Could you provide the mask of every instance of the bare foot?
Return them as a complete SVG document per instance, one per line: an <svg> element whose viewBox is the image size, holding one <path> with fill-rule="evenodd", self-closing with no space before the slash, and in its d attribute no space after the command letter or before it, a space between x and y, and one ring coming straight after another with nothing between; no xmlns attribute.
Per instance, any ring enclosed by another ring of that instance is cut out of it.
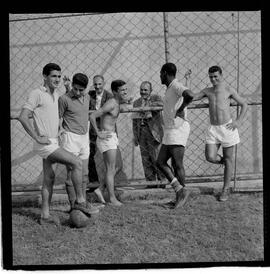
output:
<svg viewBox="0 0 270 274"><path fill-rule="evenodd" d="M115 198L116 199L111 199L110 202L111 205L117 206L121 206L122 204L120 201Z"/></svg>
<svg viewBox="0 0 270 274"><path fill-rule="evenodd" d="M101 188L98 188L94 190L95 195L96 194L99 201L100 202L104 204L106 203L102 193L100 189Z"/></svg>

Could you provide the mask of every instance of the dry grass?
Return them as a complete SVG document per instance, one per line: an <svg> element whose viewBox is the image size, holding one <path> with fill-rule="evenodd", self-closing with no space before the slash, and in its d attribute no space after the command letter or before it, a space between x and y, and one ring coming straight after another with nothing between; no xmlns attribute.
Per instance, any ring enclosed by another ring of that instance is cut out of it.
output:
<svg viewBox="0 0 270 274"><path fill-rule="evenodd" d="M13 208L13 265L54 265L71 264L75 265L86 264L137 264L158 263L209 262L263 261L263 193L243 194L233 194L228 202L219 203L213 195L196 195L192 197L183 209L174 210L164 207L164 190L161 196L148 194L146 199L127 199L124 206L120 207L107 206L97 215L90 220L90 224L86 227L81 229L71 228L68 220L69 216L62 206L54 207L54 213L60 217L61 223L60 227L49 226L43 227L38 224L39 208L33 207L27 207ZM152 200L151 204L146 202Z"/></svg>

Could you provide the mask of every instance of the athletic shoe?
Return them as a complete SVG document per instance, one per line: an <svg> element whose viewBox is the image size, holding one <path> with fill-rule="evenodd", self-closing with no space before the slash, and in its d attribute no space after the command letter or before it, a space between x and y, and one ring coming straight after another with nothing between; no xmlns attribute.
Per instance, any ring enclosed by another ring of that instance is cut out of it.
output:
<svg viewBox="0 0 270 274"><path fill-rule="evenodd" d="M53 224L57 226L61 225L60 224L60 221L58 217L51 215L47 218L45 218L41 217L39 221L40 225Z"/></svg>
<svg viewBox="0 0 270 274"><path fill-rule="evenodd" d="M219 201L223 202L228 200L229 196L229 189L225 190L222 190L222 191L219 197Z"/></svg>
<svg viewBox="0 0 270 274"><path fill-rule="evenodd" d="M93 206L87 202L78 203L77 201L76 201L73 207L73 209L76 209L81 211L87 215L95 214L99 212L99 209Z"/></svg>
<svg viewBox="0 0 270 274"><path fill-rule="evenodd" d="M179 207L183 207L187 201L187 199L191 192L190 190L186 189L186 187L181 188L179 191L176 192L176 201L174 207L173 207L174 209Z"/></svg>

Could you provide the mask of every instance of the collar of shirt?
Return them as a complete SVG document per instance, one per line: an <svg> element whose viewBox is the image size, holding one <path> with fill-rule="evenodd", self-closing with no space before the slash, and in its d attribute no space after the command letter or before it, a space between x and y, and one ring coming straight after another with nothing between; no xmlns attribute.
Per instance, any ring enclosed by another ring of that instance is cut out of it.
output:
<svg viewBox="0 0 270 274"><path fill-rule="evenodd" d="M51 96L52 96L55 101L55 95L56 91L55 90L52 94L45 86L40 86L40 90L47 93Z"/></svg>
<svg viewBox="0 0 270 274"><path fill-rule="evenodd" d="M169 85L167 88L167 91L170 87L171 89L171 86L177 81L176 77Z"/></svg>
<svg viewBox="0 0 270 274"><path fill-rule="evenodd" d="M85 94L78 98L75 96L72 90L71 90L66 94L71 98L75 98L76 99L83 104L84 102Z"/></svg>

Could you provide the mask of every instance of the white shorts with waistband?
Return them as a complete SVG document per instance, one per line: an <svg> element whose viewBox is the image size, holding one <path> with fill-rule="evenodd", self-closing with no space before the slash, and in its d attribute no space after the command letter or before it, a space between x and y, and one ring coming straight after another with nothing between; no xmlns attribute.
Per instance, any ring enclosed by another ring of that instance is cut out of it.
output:
<svg viewBox="0 0 270 274"><path fill-rule="evenodd" d="M96 144L98 149L99 149L100 153L102 153L112 149L117 149L119 142L117 136L115 132L111 132L111 137L107 139L102 139L98 137L97 138Z"/></svg>
<svg viewBox="0 0 270 274"><path fill-rule="evenodd" d="M190 131L190 127L189 122L179 117L176 119L180 121L176 123L180 125L176 128L165 128L164 131L164 135L162 140L162 144L167 145L179 145L186 146Z"/></svg>
<svg viewBox="0 0 270 274"><path fill-rule="evenodd" d="M233 121L231 119L228 123L221 125L211 125L207 128L206 132L205 139L206 144L221 144L223 148L224 147L228 147L233 146L239 143L240 141L239 133L237 128L233 130L227 129L225 126Z"/></svg>
<svg viewBox="0 0 270 274"><path fill-rule="evenodd" d="M87 133L83 135L79 135L71 132L65 131L64 131L61 136L61 147L77 156L81 159L84 160L89 158L90 149L89 146L89 135L88 131Z"/></svg>
<svg viewBox="0 0 270 274"><path fill-rule="evenodd" d="M49 139L51 142L51 144L47 145L43 145L36 142L34 144L34 148L33 148L36 153L41 157L45 159L51 154L59 148L58 138L49 138Z"/></svg>

